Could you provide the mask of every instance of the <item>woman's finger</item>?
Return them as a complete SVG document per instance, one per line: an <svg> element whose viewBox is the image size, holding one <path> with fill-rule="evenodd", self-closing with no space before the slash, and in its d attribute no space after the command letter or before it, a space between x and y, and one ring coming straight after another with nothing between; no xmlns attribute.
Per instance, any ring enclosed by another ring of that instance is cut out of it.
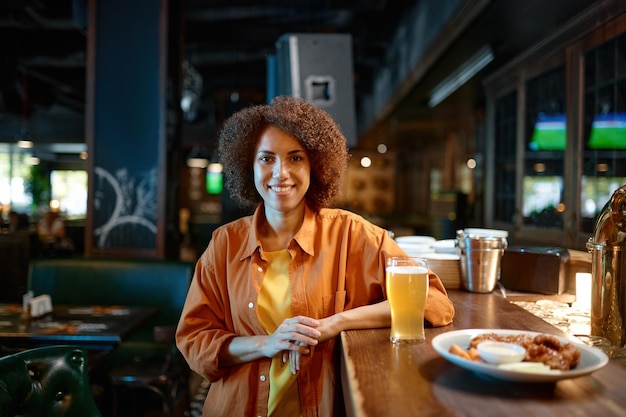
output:
<svg viewBox="0 0 626 417"><path fill-rule="evenodd" d="M321 335L320 331L314 328L303 325L299 323L297 324L284 324L279 327L280 331L285 333L289 333L300 334L308 337L317 339Z"/></svg>
<svg viewBox="0 0 626 417"><path fill-rule="evenodd" d="M295 375L296 374L298 369L297 368L296 364L297 360L296 361L296 356L299 355L299 352L295 351L290 351L289 355L290 361L290 367L291 373Z"/></svg>
<svg viewBox="0 0 626 417"><path fill-rule="evenodd" d="M320 322L317 320L309 317L303 316L295 316L285 320L285 322L292 324L301 324L306 326L315 328L319 326Z"/></svg>

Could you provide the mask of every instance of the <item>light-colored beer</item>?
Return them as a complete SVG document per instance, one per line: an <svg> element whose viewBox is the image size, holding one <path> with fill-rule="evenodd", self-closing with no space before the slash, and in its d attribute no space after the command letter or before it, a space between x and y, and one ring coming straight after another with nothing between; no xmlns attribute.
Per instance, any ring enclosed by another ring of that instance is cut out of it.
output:
<svg viewBox="0 0 626 417"><path fill-rule="evenodd" d="M424 311L428 290L428 284L427 269L419 266L388 266L386 273L386 282L388 298L391 310L392 325L390 339L395 343L424 341Z"/></svg>

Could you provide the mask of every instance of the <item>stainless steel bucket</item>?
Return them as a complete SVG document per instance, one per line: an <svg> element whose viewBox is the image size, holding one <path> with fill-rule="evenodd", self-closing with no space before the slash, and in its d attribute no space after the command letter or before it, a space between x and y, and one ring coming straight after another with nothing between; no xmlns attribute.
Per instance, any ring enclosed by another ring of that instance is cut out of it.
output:
<svg viewBox="0 0 626 417"><path fill-rule="evenodd" d="M460 257L462 277L462 284L465 289L471 292L482 293L488 293L493 291L499 278L502 255L507 246L507 240L503 237L497 237L486 235L471 234L464 230L457 230L457 241Z"/></svg>
<svg viewBox="0 0 626 417"><path fill-rule="evenodd" d="M591 324L591 334L609 339L614 346L623 346L626 342L626 328L624 324L626 317L626 184L616 190L601 212L596 222L593 237L589 238L586 247L592 254Z"/></svg>

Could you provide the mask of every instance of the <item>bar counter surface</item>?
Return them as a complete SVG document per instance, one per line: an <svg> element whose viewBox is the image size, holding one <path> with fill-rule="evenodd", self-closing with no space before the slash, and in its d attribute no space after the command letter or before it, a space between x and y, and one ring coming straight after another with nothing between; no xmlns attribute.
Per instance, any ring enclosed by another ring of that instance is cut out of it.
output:
<svg viewBox="0 0 626 417"><path fill-rule="evenodd" d="M487 294L472 293L461 290L448 290L449 295L455 305L456 313L453 323L444 327L426 329L426 343L396 347L389 341L389 328L345 331L341 335L341 376L347 415L351 417L408 416L544 417L549 416L567 417L572 416L626 416L626 367L612 360L604 367L586 376L546 383L511 382L488 377L459 367L447 361L434 350L430 341L438 334L463 329L512 329L566 336L562 331L495 293Z"/></svg>

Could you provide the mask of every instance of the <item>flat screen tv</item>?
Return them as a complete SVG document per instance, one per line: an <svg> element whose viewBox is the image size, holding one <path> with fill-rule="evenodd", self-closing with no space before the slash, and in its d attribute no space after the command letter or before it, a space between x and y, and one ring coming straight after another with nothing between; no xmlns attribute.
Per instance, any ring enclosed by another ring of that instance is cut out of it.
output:
<svg viewBox="0 0 626 417"><path fill-rule="evenodd" d="M595 116L592 125L589 137L588 146L589 149L626 149L626 113L610 113Z"/></svg>
<svg viewBox="0 0 626 417"><path fill-rule="evenodd" d="M533 151L549 150L550 151L561 151L565 150L566 142L566 120L564 114L560 114L548 115L540 113L535 124L529 145L529 149Z"/></svg>

